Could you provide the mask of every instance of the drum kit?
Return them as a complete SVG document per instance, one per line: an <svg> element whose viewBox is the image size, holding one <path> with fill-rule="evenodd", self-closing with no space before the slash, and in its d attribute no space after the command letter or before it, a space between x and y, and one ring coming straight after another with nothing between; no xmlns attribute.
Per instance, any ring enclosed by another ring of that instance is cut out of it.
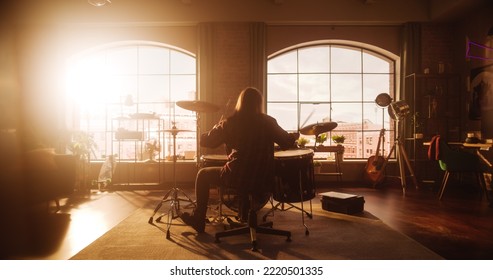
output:
<svg viewBox="0 0 493 280"><path fill-rule="evenodd" d="M313 164L313 155L314 153L312 149L294 149L296 150L279 151L274 154L276 166L275 170L276 184L273 195L273 199L280 202L269 211L269 213L275 210L286 210L294 207L302 212L302 218L305 214L311 218L311 200L315 195ZM195 201L190 198L185 192L176 186L176 163L177 159L176 150L176 136L182 132L189 132L189 130L179 130L174 123L171 129L161 131L173 135L173 186L164 196L155 209L152 216L149 219L148 223L153 224L154 217L164 203L169 203L169 207L168 212L159 216L155 221L160 222L162 217L167 216L167 229L166 238L170 240L170 228L173 220L179 216L181 202L186 202L188 206L195 207ZM198 123L199 113L212 113L217 112L220 108L216 105L203 101L177 101L176 105L186 110L197 112L197 125ZM316 138L321 134L332 130L337 127L337 123L333 122L325 122L312 124L305 126L299 130L300 134L307 135L312 135ZM203 163L200 167L213 166L221 166L225 164L227 160L226 155L205 155L199 158ZM303 201L310 200L310 212L304 210L303 205ZM301 208L294 206L294 202L301 202ZM308 236L308 229L304 222L303 218L303 224L306 229L306 233ZM291 207L285 209L283 204L287 204Z"/></svg>

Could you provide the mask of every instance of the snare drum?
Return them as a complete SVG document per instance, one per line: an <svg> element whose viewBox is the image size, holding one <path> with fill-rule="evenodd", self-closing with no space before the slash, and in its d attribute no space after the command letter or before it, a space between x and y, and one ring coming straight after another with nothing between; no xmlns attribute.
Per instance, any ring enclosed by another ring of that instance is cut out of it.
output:
<svg viewBox="0 0 493 280"><path fill-rule="evenodd" d="M200 166L201 168L206 167L220 167L224 166L227 162L228 160L228 156L226 155L204 155L201 157Z"/></svg>
<svg viewBox="0 0 493 280"><path fill-rule="evenodd" d="M290 150L275 152L275 172L276 182L273 194L273 197L276 201L289 203L309 200L315 197L314 171L313 168L313 158L314 152L310 149L297 149L293 150Z"/></svg>

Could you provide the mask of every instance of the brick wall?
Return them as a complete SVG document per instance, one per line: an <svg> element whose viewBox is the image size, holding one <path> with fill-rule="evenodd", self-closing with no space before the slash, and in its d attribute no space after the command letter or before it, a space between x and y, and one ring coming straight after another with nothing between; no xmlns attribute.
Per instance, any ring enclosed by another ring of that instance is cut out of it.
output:
<svg viewBox="0 0 493 280"><path fill-rule="evenodd" d="M430 69L430 73L438 73L438 63L443 61L445 68L445 72L450 73L458 70L454 66L454 46L455 42L454 37L455 32L453 27L449 25L431 24L422 24L422 45L421 49L422 55L422 59L421 64L423 69L428 68Z"/></svg>
<svg viewBox="0 0 493 280"><path fill-rule="evenodd" d="M244 87L249 86L250 80L250 35L248 23L221 23L215 25L214 29L213 42L214 47L213 56L213 81L214 95L218 95L217 102L223 103L217 105L225 105L230 97L234 102L238 94Z"/></svg>

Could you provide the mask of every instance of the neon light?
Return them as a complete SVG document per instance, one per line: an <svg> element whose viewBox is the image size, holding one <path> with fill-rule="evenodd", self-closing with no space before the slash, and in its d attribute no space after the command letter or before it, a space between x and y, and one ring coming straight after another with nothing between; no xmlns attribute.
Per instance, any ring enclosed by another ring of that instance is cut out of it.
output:
<svg viewBox="0 0 493 280"><path fill-rule="evenodd" d="M489 51L493 51L493 48L489 47L485 45L469 41L467 41L466 52L466 58L478 59L483 60L493 60L493 57L488 57L485 55L484 57L470 54L471 49L471 45L473 48L476 47L480 49L485 51L485 53Z"/></svg>

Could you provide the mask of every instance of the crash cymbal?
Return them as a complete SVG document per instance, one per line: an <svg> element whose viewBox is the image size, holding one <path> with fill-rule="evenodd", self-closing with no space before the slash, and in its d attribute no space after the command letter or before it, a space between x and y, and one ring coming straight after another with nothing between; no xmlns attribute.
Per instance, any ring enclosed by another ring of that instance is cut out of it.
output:
<svg viewBox="0 0 493 280"><path fill-rule="evenodd" d="M215 112L219 110L219 106L216 105L208 102L202 101L177 101L176 104L180 107L184 109L194 111L200 113L210 113Z"/></svg>
<svg viewBox="0 0 493 280"><path fill-rule="evenodd" d="M332 130L336 128L338 124L334 122L326 122L322 123L317 123L308 125L304 127L299 130L300 133L306 135L318 135Z"/></svg>

